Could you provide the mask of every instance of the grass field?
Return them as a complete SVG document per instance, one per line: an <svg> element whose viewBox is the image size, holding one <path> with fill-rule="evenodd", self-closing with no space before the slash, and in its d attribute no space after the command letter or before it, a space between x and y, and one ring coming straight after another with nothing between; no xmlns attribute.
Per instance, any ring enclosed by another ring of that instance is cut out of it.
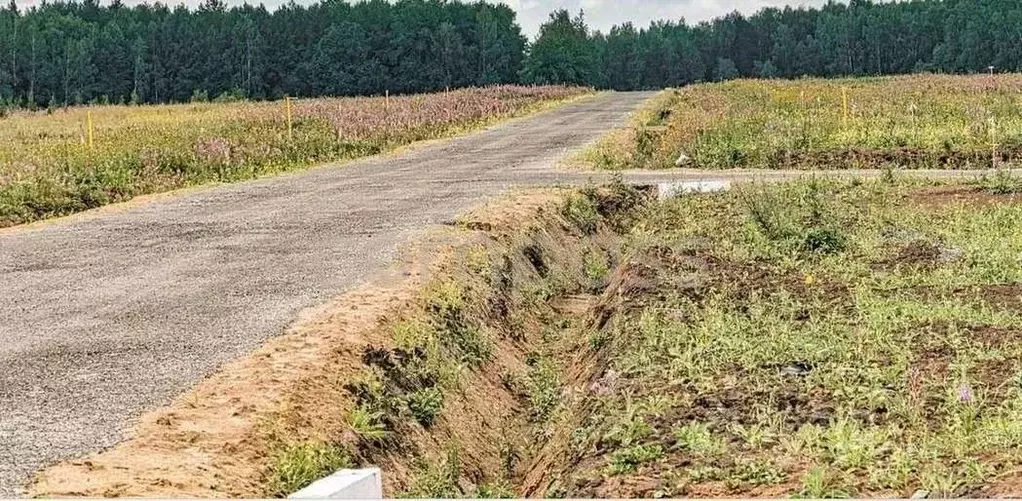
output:
<svg viewBox="0 0 1022 501"><path fill-rule="evenodd" d="M1018 162L1022 157L1022 75L973 76L922 76L835 80L810 79L791 81L745 80L699 85L663 92L636 120L635 127L603 142L590 156L599 168L672 168L683 153L690 161L678 165L706 169L752 168L761 169L931 168L965 169L984 168Z"/></svg>
<svg viewBox="0 0 1022 501"><path fill-rule="evenodd" d="M290 134L285 102L200 103L162 106L110 106L57 110L51 114L20 112L0 119L0 227L77 212L141 195L212 182L230 182L307 166L321 162L355 158L382 152L416 141L444 137L537 109L543 105L588 93L583 88L504 86L425 95L397 97L294 100ZM88 146L87 112L93 116L92 148Z"/></svg>
<svg viewBox="0 0 1022 501"><path fill-rule="evenodd" d="M802 182L770 186L749 185L729 193L682 197L648 207L631 228L623 247L629 250L593 306L562 334L559 351L565 395L537 436L551 437L537 464L560 464L547 474L546 495L576 497L705 496L899 497L925 490L932 497L1017 493L1022 440L1022 210L1019 182L1003 178L965 186L935 186L896 182Z"/></svg>

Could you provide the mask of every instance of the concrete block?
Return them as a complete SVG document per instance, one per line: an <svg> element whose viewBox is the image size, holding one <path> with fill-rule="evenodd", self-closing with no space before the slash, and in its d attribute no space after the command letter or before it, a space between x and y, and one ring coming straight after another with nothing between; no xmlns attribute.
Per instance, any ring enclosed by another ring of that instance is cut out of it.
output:
<svg viewBox="0 0 1022 501"><path fill-rule="evenodd" d="M309 486L289 496L289 499L304 500L333 499L383 499L381 471L377 468L362 469L341 470L327 477L315 482Z"/></svg>

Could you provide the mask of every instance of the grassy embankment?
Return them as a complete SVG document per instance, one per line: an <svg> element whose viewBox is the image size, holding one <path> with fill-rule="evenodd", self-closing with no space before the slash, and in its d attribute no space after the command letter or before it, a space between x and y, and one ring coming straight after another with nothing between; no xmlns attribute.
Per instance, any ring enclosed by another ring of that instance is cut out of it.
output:
<svg viewBox="0 0 1022 501"><path fill-rule="evenodd" d="M603 288L609 271L619 257L620 232L628 226L632 211L642 203L643 194L622 185L603 189L590 188L581 193L525 195L523 204L498 203L495 220L486 214L458 222L463 231L475 235L469 242L455 247L414 303L382 325L385 343L361 347L363 375L345 384L343 397L351 402L343 425L325 439L294 424L310 422L299 414L284 415L273 424L285 440L275 442L268 477L269 495L284 495L337 468L354 464L382 466L389 494L404 497L513 497L518 491L518 476L536 439L528 430L550 418L561 402L561 369L554 358L556 342L587 302L572 302L575 293L587 296Z"/></svg>
<svg viewBox="0 0 1022 501"><path fill-rule="evenodd" d="M697 85L662 93L637 117L633 127L606 138L589 156L590 162L603 169L688 167L706 169L752 168L771 169L923 168L973 169L1017 163L1022 157L1022 75L972 76L941 76L930 75L884 78L780 81L746 80ZM676 163L682 154L689 158L689 162Z"/></svg>
<svg viewBox="0 0 1022 501"><path fill-rule="evenodd" d="M425 95L384 98L315 99L294 101L291 134L284 102L199 103L161 106L108 106L57 110L53 114L21 112L0 119L0 227L73 213L142 195L213 182L231 182L299 168L323 162L355 158L387 151L417 141L445 137L533 111L542 106L588 93L583 88L505 86ZM93 147L88 147L87 113L91 111L93 124Z"/></svg>
<svg viewBox="0 0 1022 501"><path fill-rule="evenodd" d="M461 271L429 287L422 297L421 315L394 323L395 349L366 348L367 378L349 386L358 403L347 419L358 439L336 450L341 463L381 464L396 480L394 492L427 497L515 495L586 497L673 496L908 496L922 490L935 497L1011 493L1022 459L1022 316L1022 237L1022 205L1016 203L1022 184L1007 177L965 186L940 186L894 181L801 181L783 185L742 187L731 193L693 196L635 206L629 190L591 190L564 203L559 220L569 222L563 238L514 247L514 254L467 254L459 263ZM286 448L273 469L281 494L322 472L307 468L309 449ZM473 424L464 414L494 412L502 418ZM396 456L419 450L411 468ZM430 432L429 446L410 438Z"/></svg>

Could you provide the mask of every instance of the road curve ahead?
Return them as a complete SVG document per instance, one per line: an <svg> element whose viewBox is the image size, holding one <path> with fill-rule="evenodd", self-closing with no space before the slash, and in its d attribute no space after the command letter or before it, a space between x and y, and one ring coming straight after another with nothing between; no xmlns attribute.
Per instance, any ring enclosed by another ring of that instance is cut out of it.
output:
<svg viewBox="0 0 1022 501"><path fill-rule="evenodd" d="M482 199L515 185L558 180L550 172L556 159L620 125L651 93L609 93L500 125L478 133L385 156L244 183L214 187L0 233L0 498L16 495L32 473L47 464L111 446L123 438L132 418L167 401L227 361L237 358L283 330L301 310L340 295L392 258L395 248L417 230L450 219Z"/></svg>

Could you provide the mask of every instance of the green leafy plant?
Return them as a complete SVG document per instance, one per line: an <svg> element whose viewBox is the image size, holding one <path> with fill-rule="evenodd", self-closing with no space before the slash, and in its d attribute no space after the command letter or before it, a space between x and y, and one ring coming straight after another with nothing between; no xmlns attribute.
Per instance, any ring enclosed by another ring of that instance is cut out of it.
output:
<svg viewBox="0 0 1022 501"><path fill-rule="evenodd" d="M283 445L274 453L270 471L269 494L278 497L285 497L307 486L313 482L335 471L353 466L353 463L347 450L341 447L319 442L308 441Z"/></svg>
<svg viewBox="0 0 1022 501"><path fill-rule="evenodd" d="M418 390L408 395L407 400L408 409L417 421L424 426L432 426L443 407L444 403L444 396L441 390L433 387Z"/></svg>

